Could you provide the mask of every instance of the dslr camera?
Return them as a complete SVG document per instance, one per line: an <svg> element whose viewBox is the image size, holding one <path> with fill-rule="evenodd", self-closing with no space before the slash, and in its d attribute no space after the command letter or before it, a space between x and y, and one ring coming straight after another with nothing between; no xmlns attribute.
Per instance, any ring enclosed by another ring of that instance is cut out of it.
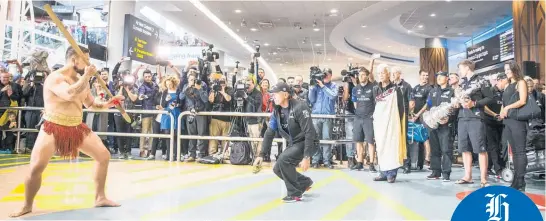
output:
<svg viewBox="0 0 546 221"><path fill-rule="evenodd" d="M25 77L25 81L29 82L33 82L35 84L43 84L45 77L46 73L41 71L32 70L28 72L28 73Z"/></svg>
<svg viewBox="0 0 546 221"><path fill-rule="evenodd" d="M311 68L310 66L310 85L315 85L317 80L322 82L326 76L326 75L320 68L316 66L312 66Z"/></svg>

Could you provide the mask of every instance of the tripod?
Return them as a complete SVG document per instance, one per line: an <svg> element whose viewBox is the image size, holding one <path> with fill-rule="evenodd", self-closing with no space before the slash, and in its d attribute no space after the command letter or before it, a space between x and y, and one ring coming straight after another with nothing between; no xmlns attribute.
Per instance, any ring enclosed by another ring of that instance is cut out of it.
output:
<svg viewBox="0 0 546 221"><path fill-rule="evenodd" d="M346 138L345 123L345 118L334 118L333 121L332 136L332 140L340 140ZM338 93L335 111L335 116L340 116L344 114L346 109L347 101L344 101L343 98L344 88L339 86ZM336 144L332 149L334 155L340 162L341 165L346 158L346 149L344 144Z"/></svg>

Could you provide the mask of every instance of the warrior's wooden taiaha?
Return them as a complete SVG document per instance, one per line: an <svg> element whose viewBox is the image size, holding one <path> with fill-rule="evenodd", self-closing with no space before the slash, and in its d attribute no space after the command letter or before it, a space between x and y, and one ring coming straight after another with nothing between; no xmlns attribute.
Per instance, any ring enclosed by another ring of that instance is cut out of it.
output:
<svg viewBox="0 0 546 221"><path fill-rule="evenodd" d="M64 36L71 46L79 56L83 58L87 65L91 65L88 59L84 59L86 58L79 46L64 26L64 25L56 15L49 4L46 4L44 7L45 11L56 25L60 31ZM99 76L97 71L95 74L97 81L102 87L106 92L109 97L115 97L111 93L103 79ZM117 104L116 107L120 112L126 122L130 123L132 122L131 118L125 111L123 107L119 104Z"/></svg>

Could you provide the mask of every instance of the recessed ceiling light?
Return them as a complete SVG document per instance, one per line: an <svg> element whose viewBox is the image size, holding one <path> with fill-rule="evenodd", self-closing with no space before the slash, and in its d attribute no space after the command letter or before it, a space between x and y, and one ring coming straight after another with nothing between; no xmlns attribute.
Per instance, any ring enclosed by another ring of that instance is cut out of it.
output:
<svg viewBox="0 0 546 221"><path fill-rule="evenodd" d="M451 2L451 0L446 0L446 2Z"/></svg>
<svg viewBox="0 0 546 221"><path fill-rule="evenodd" d="M458 33L458 35L463 35L463 33Z"/></svg>
<svg viewBox="0 0 546 221"><path fill-rule="evenodd" d="M433 13L429 15L432 17L435 17L436 15L437 14Z"/></svg>
<svg viewBox="0 0 546 221"><path fill-rule="evenodd" d="M338 10L334 8L335 9L331 9L330 12L331 13L337 13L338 11Z"/></svg>
<svg viewBox="0 0 546 221"><path fill-rule="evenodd" d="M368 26L364 25L361 25L362 28L366 28Z"/></svg>
<svg viewBox="0 0 546 221"><path fill-rule="evenodd" d="M412 31L411 30L407 30L407 33L412 33Z"/></svg>
<svg viewBox="0 0 546 221"><path fill-rule="evenodd" d="M316 32L321 31L319 30L321 29L317 28L312 29Z"/></svg>
<svg viewBox="0 0 546 221"><path fill-rule="evenodd" d="M388 47L391 48L389 47L393 47L389 45Z"/></svg>
<svg viewBox="0 0 546 221"><path fill-rule="evenodd" d="M444 35L440 35L437 37L444 37Z"/></svg>
<svg viewBox="0 0 546 221"><path fill-rule="evenodd" d="M257 30L256 28L251 28L250 30L254 32L258 31Z"/></svg>
<svg viewBox="0 0 546 221"><path fill-rule="evenodd" d="M349 57L348 60L353 60L353 58L351 57Z"/></svg>
<svg viewBox="0 0 546 221"><path fill-rule="evenodd" d="M269 46L269 43L264 43L264 46Z"/></svg>
<svg viewBox="0 0 546 221"><path fill-rule="evenodd" d="M241 13L242 11L238 9L237 9L233 12L237 13Z"/></svg>
<svg viewBox="0 0 546 221"><path fill-rule="evenodd" d="M283 66L283 64L278 64L281 66Z"/></svg>
<svg viewBox="0 0 546 221"><path fill-rule="evenodd" d="M319 47L323 45L321 44L315 44L315 46Z"/></svg>
<svg viewBox="0 0 546 221"><path fill-rule="evenodd" d="M418 28L423 28L424 26L423 25L419 25Z"/></svg>
<svg viewBox="0 0 546 221"><path fill-rule="evenodd" d="M273 52L273 55L277 55L277 52Z"/></svg>
<svg viewBox="0 0 546 221"><path fill-rule="evenodd" d="M333 59L329 58L326 60L330 61Z"/></svg>
<svg viewBox="0 0 546 221"><path fill-rule="evenodd" d="M285 64L288 64L290 62L286 61Z"/></svg>
<svg viewBox="0 0 546 221"><path fill-rule="evenodd" d="M365 38L365 40L370 40L370 38Z"/></svg>

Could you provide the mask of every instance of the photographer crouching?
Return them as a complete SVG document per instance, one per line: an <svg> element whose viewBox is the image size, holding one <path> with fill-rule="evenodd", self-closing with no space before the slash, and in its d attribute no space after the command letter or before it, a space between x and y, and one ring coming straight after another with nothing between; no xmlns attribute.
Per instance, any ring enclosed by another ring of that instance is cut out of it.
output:
<svg viewBox="0 0 546 221"><path fill-rule="evenodd" d="M262 145L262 151L261 156L255 159L254 166L259 166L263 160L264 155L270 152L272 141L277 131L284 139L291 141L286 149L279 156L274 166L273 171L278 177L284 181L287 191L287 196L282 199L285 202L292 202L301 201L303 194L311 188L313 181L308 177L301 174L296 171L296 166L301 163L302 170L306 172L310 165L311 157L317 151L316 147L318 142L312 123L311 114L309 109L306 103L291 98L290 87L285 83L279 82L271 91L274 95L275 108L271 116L268 128L267 128Z"/></svg>
<svg viewBox="0 0 546 221"><path fill-rule="evenodd" d="M222 75L218 80L214 80L211 87L212 89L209 95L209 101L212 106L212 111L219 112L231 112L231 102L233 93L233 89L227 86L226 77ZM231 123L231 116L212 116L209 129L210 129L210 136L226 136L228 135ZM215 155L218 151L218 140L210 140L209 142L208 155ZM222 141L222 147L226 147L226 141Z"/></svg>
<svg viewBox="0 0 546 221"><path fill-rule="evenodd" d="M249 113L261 113L262 98L262 94L256 87L253 80L249 78L246 81L246 93L244 93L244 112ZM244 118L246 122L247 126L248 132L249 137L254 138L260 138L260 129L259 124L260 120L256 117L247 117L249 118ZM252 151L255 156L259 156L261 151L260 144L261 146L261 142L252 142ZM239 93L238 87L235 97L238 98Z"/></svg>

